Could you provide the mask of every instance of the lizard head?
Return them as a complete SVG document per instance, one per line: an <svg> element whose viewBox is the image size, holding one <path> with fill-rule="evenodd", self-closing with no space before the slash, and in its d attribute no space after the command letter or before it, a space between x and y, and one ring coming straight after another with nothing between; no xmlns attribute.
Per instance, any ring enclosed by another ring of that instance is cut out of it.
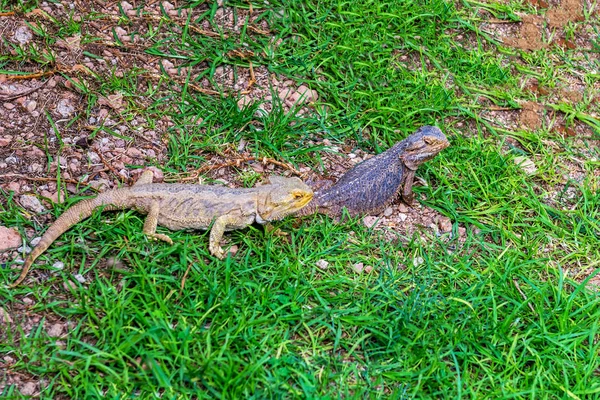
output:
<svg viewBox="0 0 600 400"><path fill-rule="evenodd" d="M406 139L406 147L399 157L407 167L412 170L416 170L423 163L432 159L442 150L449 146L450 144L446 137L439 128L432 126L423 126Z"/></svg>
<svg viewBox="0 0 600 400"><path fill-rule="evenodd" d="M295 177L289 178L277 176L270 176L265 186L259 186L260 190L258 198L258 207L256 221L260 223L281 219L288 215L298 211L309 203L313 196L313 192L311 188L299 179Z"/></svg>

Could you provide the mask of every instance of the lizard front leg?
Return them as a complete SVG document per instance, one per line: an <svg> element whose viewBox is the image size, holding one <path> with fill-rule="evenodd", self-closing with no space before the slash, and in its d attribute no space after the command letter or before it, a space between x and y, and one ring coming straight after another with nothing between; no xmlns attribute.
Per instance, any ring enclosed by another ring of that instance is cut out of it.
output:
<svg viewBox="0 0 600 400"><path fill-rule="evenodd" d="M164 241L172 245L173 243L172 239L168 236L163 234L156 233L159 211L159 204L157 201L153 201L150 206L143 228L143 233L150 238Z"/></svg>
<svg viewBox="0 0 600 400"><path fill-rule="evenodd" d="M265 232L270 233L275 236L284 237L286 237L290 235L288 233L283 231L279 228L274 227L270 222L266 224L265 223L264 228Z"/></svg>
<svg viewBox="0 0 600 400"><path fill-rule="evenodd" d="M133 186L137 186L142 185L154 183L153 182L154 173L150 170L145 170L140 176Z"/></svg>
<svg viewBox="0 0 600 400"><path fill-rule="evenodd" d="M411 205L414 203L414 193L412 189L413 184L415 175L415 171L413 170L407 169L402 191L402 198L406 204Z"/></svg>
<svg viewBox="0 0 600 400"><path fill-rule="evenodd" d="M210 253L220 259L225 259L226 254L220 245L220 242L226 229L230 224L235 222L235 219L227 215L223 215L216 218L210 231L209 240L209 249Z"/></svg>

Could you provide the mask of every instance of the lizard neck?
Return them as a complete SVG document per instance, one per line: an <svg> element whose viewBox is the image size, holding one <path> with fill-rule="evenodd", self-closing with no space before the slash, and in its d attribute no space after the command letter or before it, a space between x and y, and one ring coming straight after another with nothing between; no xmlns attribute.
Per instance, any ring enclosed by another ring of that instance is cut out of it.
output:
<svg viewBox="0 0 600 400"><path fill-rule="evenodd" d="M317 212L319 201L318 195L315 194L315 195L311 201L303 208L299 210L296 214L298 216L304 216L313 214Z"/></svg>

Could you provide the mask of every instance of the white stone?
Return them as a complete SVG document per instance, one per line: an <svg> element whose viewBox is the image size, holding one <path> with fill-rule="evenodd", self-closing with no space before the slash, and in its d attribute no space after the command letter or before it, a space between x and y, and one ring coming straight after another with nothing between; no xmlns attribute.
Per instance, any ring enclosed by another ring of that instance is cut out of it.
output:
<svg viewBox="0 0 600 400"><path fill-rule="evenodd" d="M5 226L0 226L0 252L19 247L22 243L21 237L19 233L16 229L4 227Z"/></svg>
<svg viewBox="0 0 600 400"><path fill-rule="evenodd" d="M360 262L353 265L353 270L357 273L362 273L364 268L364 263Z"/></svg>
<svg viewBox="0 0 600 400"><path fill-rule="evenodd" d="M64 269L65 264L63 263L65 262L57 261L52 265L54 269L60 270Z"/></svg>
<svg viewBox="0 0 600 400"><path fill-rule="evenodd" d="M327 269L329 264L326 260L320 259L315 264L317 267L323 270L325 270Z"/></svg>
<svg viewBox="0 0 600 400"><path fill-rule="evenodd" d="M534 162L528 158L522 156L518 156L514 158L514 163L518 165L527 175L533 175L537 173L537 168Z"/></svg>
<svg viewBox="0 0 600 400"><path fill-rule="evenodd" d="M25 208L31 211L38 213L45 211L45 209L37 197L36 197L32 195L23 195L19 197L20 203L24 208Z"/></svg>

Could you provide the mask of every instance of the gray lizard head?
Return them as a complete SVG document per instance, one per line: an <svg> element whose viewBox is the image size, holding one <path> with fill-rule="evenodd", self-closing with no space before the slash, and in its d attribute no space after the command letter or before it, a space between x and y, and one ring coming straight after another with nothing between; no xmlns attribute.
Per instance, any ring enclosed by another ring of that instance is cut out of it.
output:
<svg viewBox="0 0 600 400"><path fill-rule="evenodd" d="M449 146L450 144L446 137L439 128L432 126L423 126L405 140L406 147L399 157L407 167L412 170L416 170L418 166L433 158L442 150Z"/></svg>
<svg viewBox="0 0 600 400"><path fill-rule="evenodd" d="M295 177L289 178L277 176L270 176L266 185L259 186L258 205L256 221L260 223L281 219L288 215L298 211L309 203L313 196L313 192L311 188L299 179Z"/></svg>

